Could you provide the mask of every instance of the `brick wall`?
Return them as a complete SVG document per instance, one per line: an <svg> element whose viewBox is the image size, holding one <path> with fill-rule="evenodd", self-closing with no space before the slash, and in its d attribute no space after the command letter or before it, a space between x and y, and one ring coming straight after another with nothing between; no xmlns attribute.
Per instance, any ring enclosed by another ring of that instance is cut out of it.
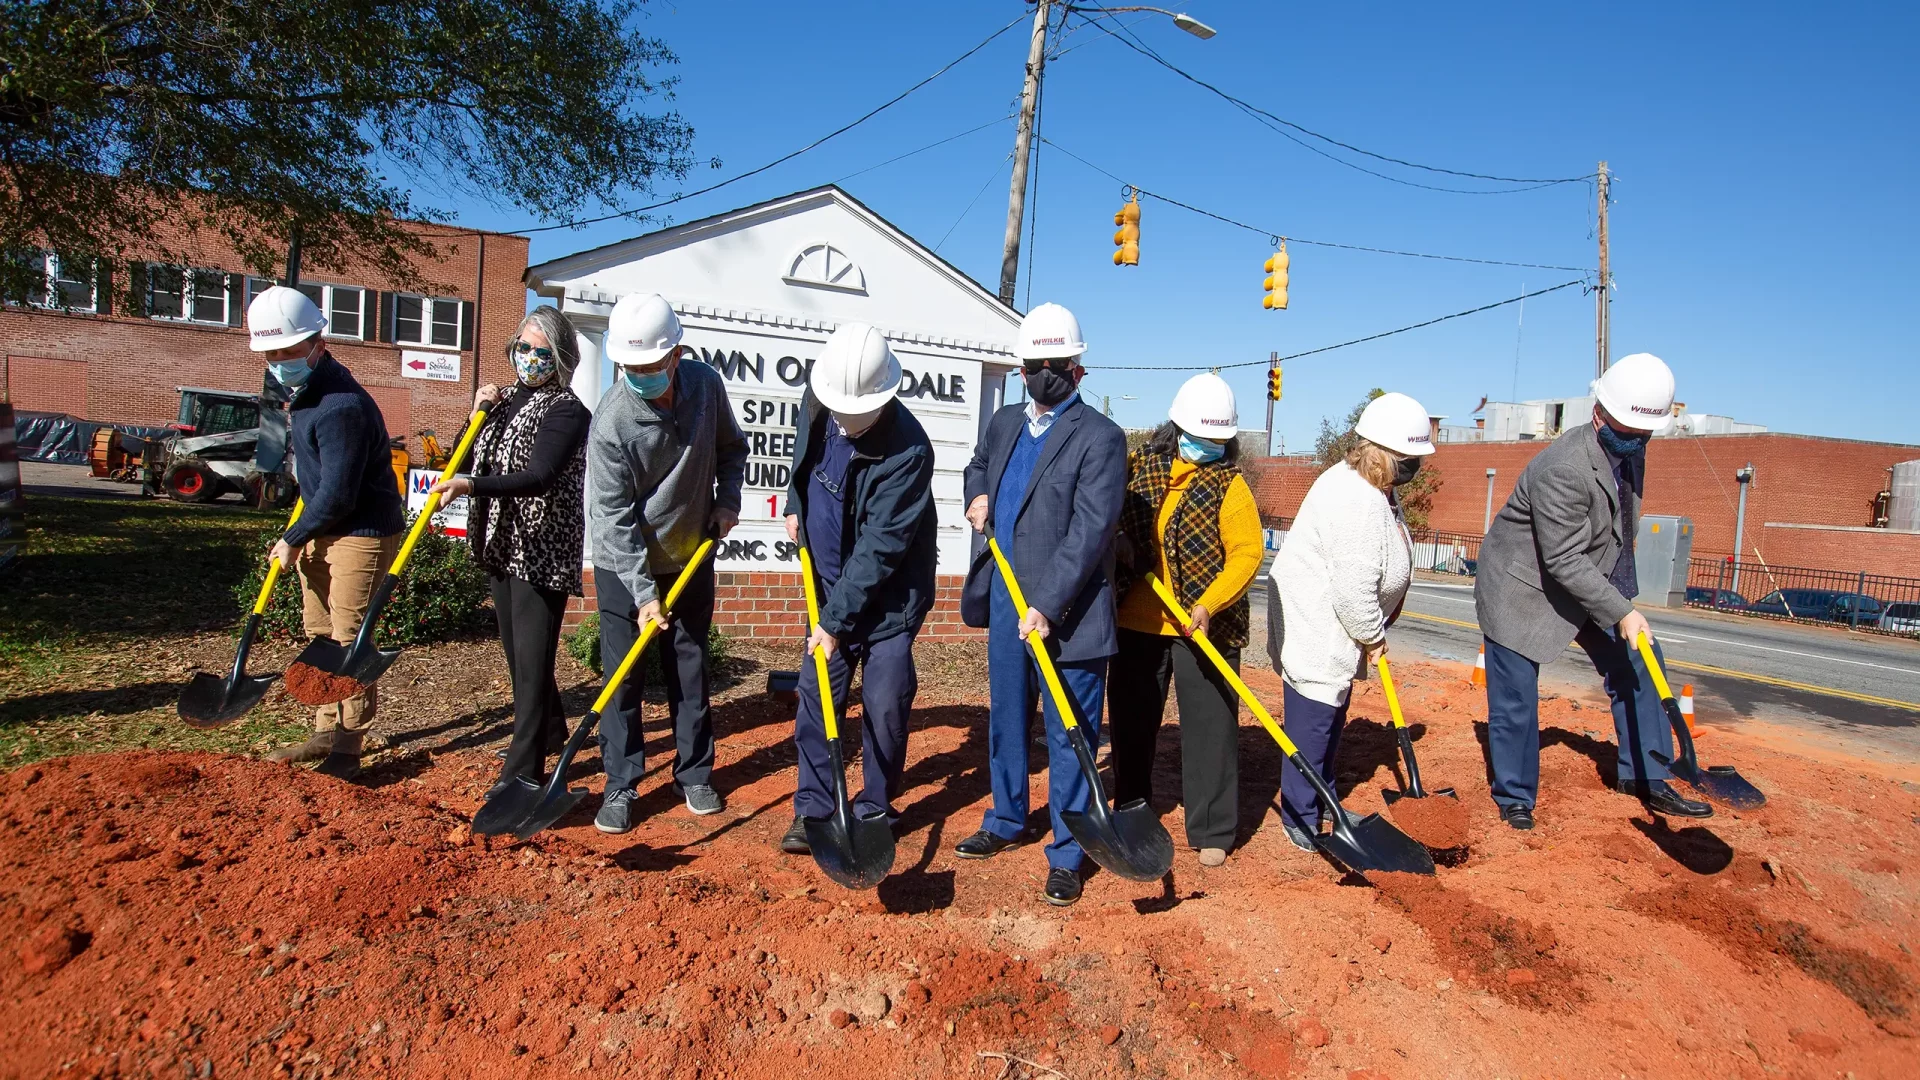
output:
<svg viewBox="0 0 1920 1080"><path fill-rule="evenodd" d="M799 642L805 638L805 598L799 574L787 573L717 571L714 625L730 636L760 642ZM936 580L937 600L919 635L919 641L984 640L985 630L966 627L959 615L959 601L964 579L961 575L940 575ZM594 590L591 569L584 579L585 596L571 599L564 623L570 629L594 609Z"/></svg>
<svg viewBox="0 0 1920 1080"><path fill-rule="evenodd" d="M55 409L100 422L167 424L178 418L178 385L258 393L264 366L248 348L243 328L161 320L123 314L71 314L15 305L0 306L0 391L19 408ZM461 352L461 381L448 383L401 377L400 345L333 340L328 348L381 403L390 435L404 435L417 464L424 458L416 431L433 428L449 446L466 420L475 386L513 380L503 349L526 311L527 239L515 236L462 234L431 226L419 226L438 248L439 259L421 264L419 274L436 285L434 295L463 299L475 308L471 346ZM367 266L325 267L308 265L302 280L393 291L399 286ZM215 237L204 237L189 245L195 267L239 273L247 271L239 256ZM115 285L124 289L129 275L125 265L112 269Z"/></svg>
<svg viewBox="0 0 1920 1080"><path fill-rule="evenodd" d="M1292 456L1260 458L1243 457L1239 462L1264 518L1292 517L1321 470L1311 458Z"/></svg>
<svg viewBox="0 0 1920 1080"><path fill-rule="evenodd" d="M1854 527L1812 527L1765 523L1760 527L1758 541L1769 563L1782 566L1796 566L1920 578L1920 532ZM1748 526L1749 535L1753 534L1754 526L1750 504Z"/></svg>

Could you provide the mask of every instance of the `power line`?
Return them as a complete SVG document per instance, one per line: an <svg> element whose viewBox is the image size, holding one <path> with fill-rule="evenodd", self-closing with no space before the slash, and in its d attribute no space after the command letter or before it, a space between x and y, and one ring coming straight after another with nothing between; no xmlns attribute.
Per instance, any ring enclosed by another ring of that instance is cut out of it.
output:
<svg viewBox="0 0 1920 1080"><path fill-rule="evenodd" d="M969 213L987 189L998 176L999 170L1014 158L1011 150L996 167L943 236L931 249L936 254Z"/></svg>
<svg viewBox="0 0 1920 1080"><path fill-rule="evenodd" d="M1100 365L1099 371L1203 371L1265 366L1310 356L1388 337L1474 314L1490 310L1582 284L1582 280L1576 279L1551 287L1526 293L1522 295L1387 331L1266 361L1251 361L1229 364L1120 366Z"/></svg>
<svg viewBox="0 0 1920 1080"><path fill-rule="evenodd" d="M1314 153L1344 166L1397 184L1448 193L1485 195L1517 193L1588 180L1591 175L1550 179L1507 177L1431 166L1371 151L1318 132L1276 115L1199 78L1169 61L1122 26L1119 34L1075 8L1070 10L1088 24L1112 36L1126 46L1192 83L1218 96L1277 133ZM1527 186L1492 191L1453 188L1417 183L1366 168L1308 144L1282 128L1291 129L1331 145L1381 161L1438 174ZM1091 9L1101 12L1101 21L1112 17L1102 9Z"/></svg>
<svg viewBox="0 0 1920 1080"><path fill-rule="evenodd" d="M1009 119L1013 119L1015 114L1009 114L1004 116L902 154L837 178L832 183L837 184L957 140L986 129L1002 124Z"/></svg>
<svg viewBox="0 0 1920 1080"><path fill-rule="evenodd" d="M851 122L792 152L756 168L692 192L683 193L655 203L590 218L512 231L509 235L523 235L576 227L640 214L711 192L764 172L804 154L863 123L903 100L980 51L1026 17L1023 13L1007 23L986 38L927 77Z"/></svg>
<svg viewBox="0 0 1920 1080"><path fill-rule="evenodd" d="M1259 227L1138 186L1080 156L1051 140L1042 138L1043 142L1091 169L1148 197L1265 237L1285 240L1290 243L1329 248L1434 260L1511 267L1546 269L1589 274L1594 273L1590 268L1414 252L1361 245L1306 239L1271 229Z"/></svg>

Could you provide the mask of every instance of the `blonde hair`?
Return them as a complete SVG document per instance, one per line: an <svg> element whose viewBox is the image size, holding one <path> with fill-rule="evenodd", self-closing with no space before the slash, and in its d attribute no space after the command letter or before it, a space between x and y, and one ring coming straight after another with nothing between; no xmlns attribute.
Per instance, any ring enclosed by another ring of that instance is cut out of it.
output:
<svg viewBox="0 0 1920 1080"><path fill-rule="evenodd" d="M1358 438L1345 457L1345 463L1373 486L1383 491L1391 487L1396 472L1399 455L1365 438Z"/></svg>

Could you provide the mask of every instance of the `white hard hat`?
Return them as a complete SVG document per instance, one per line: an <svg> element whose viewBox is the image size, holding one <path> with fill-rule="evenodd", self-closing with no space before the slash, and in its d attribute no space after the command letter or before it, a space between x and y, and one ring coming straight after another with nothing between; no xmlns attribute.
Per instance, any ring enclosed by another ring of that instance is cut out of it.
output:
<svg viewBox="0 0 1920 1080"><path fill-rule="evenodd" d="M1021 361L1077 357L1084 353L1087 347L1081 336L1081 329L1077 318L1066 308L1054 303L1044 303L1028 312L1021 322L1015 347L1015 354Z"/></svg>
<svg viewBox="0 0 1920 1080"><path fill-rule="evenodd" d="M1237 409L1233 391L1226 381L1216 374L1208 372L1193 376L1180 387L1169 409L1168 419L1183 431L1194 437L1215 441L1227 441L1237 436Z"/></svg>
<svg viewBox="0 0 1920 1080"><path fill-rule="evenodd" d="M1432 434L1432 421L1424 407L1408 395L1390 391L1372 400L1363 411L1354 428L1356 434L1394 453L1406 456L1426 456L1435 452Z"/></svg>
<svg viewBox="0 0 1920 1080"><path fill-rule="evenodd" d="M1617 359L1592 386L1592 393L1609 415L1622 426L1656 434L1666 431L1672 424L1672 409L1675 393L1675 378L1670 368L1658 357L1648 353L1637 353Z"/></svg>
<svg viewBox="0 0 1920 1080"><path fill-rule="evenodd" d="M308 296L294 288L275 285L260 292L249 305L247 315L250 349L256 353L285 348L303 341L322 331L328 323L317 306Z"/></svg>
<svg viewBox="0 0 1920 1080"><path fill-rule="evenodd" d="M605 338L604 353L614 364L625 367L651 367L664 362L681 343L683 329L670 304L659 293L625 295L618 300L610 314Z"/></svg>
<svg viewBox="0 0 1920 1080"><path fill-rule="evenodd" d="M830 411L844 415L858 415L876 410L895 397L902 379L902 370L884 335L877 329L862 323L846 323L838 327L827 340L809 375L810 386L816 398Z"/></svg>

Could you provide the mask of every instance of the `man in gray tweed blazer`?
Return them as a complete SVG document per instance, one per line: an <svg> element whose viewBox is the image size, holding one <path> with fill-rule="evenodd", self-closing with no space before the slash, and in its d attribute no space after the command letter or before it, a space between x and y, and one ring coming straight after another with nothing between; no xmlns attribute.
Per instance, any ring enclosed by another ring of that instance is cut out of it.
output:
<svg viewBox="0 0 1920 1080"><path fill-rule="evenodd" d="M1650 756L1654 751L1671 760L1673 740L1662 705L1633 643L1650 627L1630 601L1638 593L1632 549L1643 486L1647 440L1670 423L1675 380L1665 363L1650 354L1636 354L1617 361L1594 385L1594 420L1565 433L1530 462L1482 543L1475 585L1476 611L1485 639L1492 793L1504 820L1517 829L1532 829L1539 775L1538 669L1574 642L1590 657L1611 701L1618 747L1616 788L1637 796L1654 812L1687 817L1710 817L1710 805L1683 797L1668 784L1669 770Z"/></svg>

